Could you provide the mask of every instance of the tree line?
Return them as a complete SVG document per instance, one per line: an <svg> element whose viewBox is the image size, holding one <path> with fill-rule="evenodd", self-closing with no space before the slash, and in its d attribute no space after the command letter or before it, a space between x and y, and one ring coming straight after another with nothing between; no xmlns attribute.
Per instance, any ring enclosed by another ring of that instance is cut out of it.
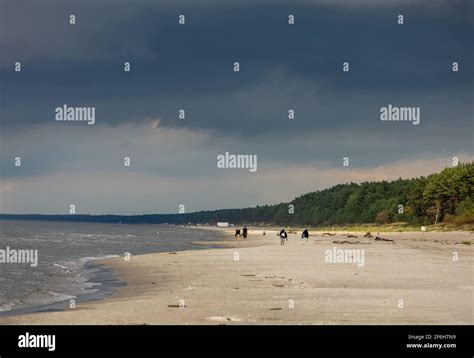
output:
<svg viewBox="0 0 474 358"><path fill-rule="evenodd" d="M290 202L273 205L264 205L251 208L204 211L185 214L159 214L126 216L106 215L0 215L0 219L20 219L126 223L187 224L214 224L219 221L225 221L236 224L272 224L279 225L312 226L344 224L365 224L370 223L385 224L395 222L404 222L412 224L433 224L445 222L457 225L474 224L474 199L473 195L474 179L474 161L448 168L428 176L411 179L401 179L390 181L339 184L330 188L301 195Z"/></svg>

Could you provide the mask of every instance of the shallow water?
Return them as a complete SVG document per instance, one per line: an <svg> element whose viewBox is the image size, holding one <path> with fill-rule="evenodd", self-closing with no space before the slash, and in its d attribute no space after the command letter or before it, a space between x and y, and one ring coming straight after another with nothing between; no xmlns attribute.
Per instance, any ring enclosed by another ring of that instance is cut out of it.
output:
<svg viewBox="0 0 474 358"><path fill-rule="evenodd" d="M13 249L38 250L38 265L34 267L28 263L0 263L0 314L8 314L65 308L71 298L77 301L101 298L111 293L122 284L112 271L94 263L98 259L123 256L128 252L132 255L194 249L200 248L192 243L198 241L210 241L218 238L219 232L197 230L189 228L161 225L140 225L30 221L0 221L0 250Z"/></svg>

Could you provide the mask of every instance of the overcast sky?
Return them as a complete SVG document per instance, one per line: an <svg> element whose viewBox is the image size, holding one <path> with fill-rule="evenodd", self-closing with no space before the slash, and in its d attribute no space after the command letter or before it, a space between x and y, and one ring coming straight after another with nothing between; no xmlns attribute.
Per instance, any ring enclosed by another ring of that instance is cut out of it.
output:
<svg viewBox="0 0 474 358"><path fill-rule="evenodd" d="M68 213L69 205L75 203L78 213L109 214L175 213L183 203L187 212L210 209L244 207L288 201L298 195L340 183L415 177L429 174L451 165L454 155L462 162L473 161L474 70L473 41L474 32L473 7L471 0L390 0L218 1L136 1L42 1L0 0L0 100L1 140L0 213ZM55 108L63 105L96 107L96 124L55 121ZM421 123L380 121L380 108L387 105L421 107ZM259 170L217 168L217 156L225 152L257 155ZM131 62L131 73L123 72L123 62ZM186 15L186 25L178 25L178 15ZM350 62L350 72L342 72L342 62ZM295 120L288 120L288 109L295 109ZM131 167L123 166L123 157L131 157ZM14 72L14 62L21 62L22 72ZM178 109L185 109L186 119L178 119ZM295 15L295 25L288 25L288 14ZM240 72L233 72L233 62L240 62ZM452 62L459 62L459 72L452 72ZM69 24L69 15L76 15L76 25ZM399 14L404 15L404 25L397 24ZM343 157L349 157L349 167L343 167ZM21 157L21 167L15 166L15 157Z"/></svg>

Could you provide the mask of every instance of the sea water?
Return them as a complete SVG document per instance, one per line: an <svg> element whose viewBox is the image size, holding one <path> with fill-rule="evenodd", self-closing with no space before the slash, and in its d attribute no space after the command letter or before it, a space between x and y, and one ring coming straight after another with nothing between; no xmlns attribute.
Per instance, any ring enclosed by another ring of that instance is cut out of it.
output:
<svg viewBox="0 0 474 358"><path fill-rule="evenodd" d="M115 274L113 270L97 263L99 259L115 257L124 257L128 254L135 255L150 253L197 249L196 241L213 241L221 234L214 231L197 230L191 227L178 227L169 225L84 223L43 221L18 221L0 220L0 250L36 250L39 259L36 266L25 263L0 262L0 315L7 315L45 310L65 309L72 300L77 301L95 299L99 299L112 293L120 286L124 284Z"/></svg>

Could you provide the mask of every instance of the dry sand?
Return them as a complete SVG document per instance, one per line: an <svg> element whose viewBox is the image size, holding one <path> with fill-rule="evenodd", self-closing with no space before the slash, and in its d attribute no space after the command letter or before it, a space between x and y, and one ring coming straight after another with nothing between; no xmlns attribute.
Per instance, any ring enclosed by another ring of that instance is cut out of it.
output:
<svg viewBox="0 0 474 358"><path fill-rule="evenodd" d="M127 285L108 298L100 301L81 303L69 311L32 314L0 318L0 324L411 324L474 324L473 306L474 234L467 232L382 233L383 236L395 242L386 242L362 237L362 233L350 233L358 237L349 239L346 234L340 232L333 236L313 232L307 243L303 245L297 235L289 235L288 244L281 246L275 232L268 231L265 237L260 230L251 230L248 241L231 242L232 232L223 230L227 238L220 242L222 249L202 250L132 256L128 262L121 258L103 261L115 268ZM365 266L359 267L354 263L327 263L325 250L340 249L364 249ZM353 243L338 244L333 242L345 240ZM453 260L455 252L459 260Z"/></svg>

